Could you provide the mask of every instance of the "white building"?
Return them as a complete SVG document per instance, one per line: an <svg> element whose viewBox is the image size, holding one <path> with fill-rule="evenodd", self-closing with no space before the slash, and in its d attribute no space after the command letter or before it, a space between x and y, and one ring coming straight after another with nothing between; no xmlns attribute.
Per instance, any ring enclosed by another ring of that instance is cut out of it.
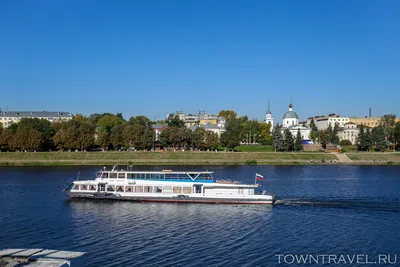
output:
<svg viewBox="0 0 400 267"><path fill-rule="evenodd" d="M220 137L222 133L226 131L225 127L226 125L226 120L223 116L219 116L217 120L217 124L205 123L207 124L200 124L200 126L194 125L187 127L193 131L197 128L199 127L203 128L207 131L210 131L215 133Z"/></svg>
<svg viewBox="0 0 400 267"><path fill-rule="evenodd" d="M10 126L14 123L18 123L21 119L26 118L34 118L43 119L47 120L51 122L60 121L65 121L69 120L73 118L73 114L68 112L56 112L40 111L42 112L36 111L29 112L23 111L0 111L0 123L5 128Z"/></svg>
<svg viewBox="0 0 400 267"><path fill-rule="evenodd" d="M356 143L359 132L359 128L358 128L356 123L348 122L350 123L345 124L338 132L339 141L345 140L349 140L354 146Z"/></svg>
<svg viewBox="0 0 400 267"><path fill-rule="evenodd" d="M285 113L282 119L282 135L286 129L289 129L294 138L296 138L298 130L300 130L300 135L301 133L302 140L309 140L310 138L311 128L307 127L304 126L299 124L299 117L296 112L293 111L293 106L291 103L289 106L289 110Z"/></svg>
<svg viewBox="0 0 400 267"><path fill-rule="evenodd" d="M314 119L314 122L318 130L326 130L329 126L329 125L333 128L337 122L339 125L339 127L344 127L346 123L350 122L350 118L348 117L342 117L338 114L330 114L327 116L323 116L325 115L320 116L316 116L308 119L307 121L307 125L310 125L312 119Z"/></svg>
<svg viewBox="0 0 400 267"><path fill-rule="evenodd" d="M270 130L271 133L273 129L273 119L272 114L270 110L270 102L268 98L268 111L266 113L266 117L265 121L266 123L271 125Z"/></svg>

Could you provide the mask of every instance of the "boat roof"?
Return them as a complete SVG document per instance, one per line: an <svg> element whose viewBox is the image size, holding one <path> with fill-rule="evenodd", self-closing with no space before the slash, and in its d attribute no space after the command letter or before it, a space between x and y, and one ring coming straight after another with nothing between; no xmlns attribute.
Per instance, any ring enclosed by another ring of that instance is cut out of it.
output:
<svg viewBox="0 0 400 267"><path fill-rule="evenodd" d="M122 169L124 170L101 170L98 172L124 172L141 173L145 173L164 174L170 173L177 174L185 174L189 173L202 174L212 174L215 172L209 171L174 171L170 170L166 171L167 170L159 171L142 171L128 170Z"/></svg>

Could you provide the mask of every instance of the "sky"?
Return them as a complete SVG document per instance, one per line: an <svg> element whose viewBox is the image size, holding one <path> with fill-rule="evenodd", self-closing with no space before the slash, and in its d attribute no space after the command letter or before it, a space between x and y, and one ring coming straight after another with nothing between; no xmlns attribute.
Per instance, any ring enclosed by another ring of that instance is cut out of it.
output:
<svg viewBox="0 0 400 267"><path fill-rule="evenodd" d="M156 120L174 112L197 113L201 111L216 113L224 109L231 109L252 119L264 119L270 97L272 116L279 122L287 110L291 96L294 108L302 120L311 116L336 113L346 116L367 116L371 106L373 117L395 112L400 117L400 15L400 0L373 1L365 0L341 1L289 1L215 0L149 1L60 0L56 1L2 0L0 4L0 104L1 110L40 111L67 111L86 115L107 112L122 112L125 117L144 115Z"/></svg>

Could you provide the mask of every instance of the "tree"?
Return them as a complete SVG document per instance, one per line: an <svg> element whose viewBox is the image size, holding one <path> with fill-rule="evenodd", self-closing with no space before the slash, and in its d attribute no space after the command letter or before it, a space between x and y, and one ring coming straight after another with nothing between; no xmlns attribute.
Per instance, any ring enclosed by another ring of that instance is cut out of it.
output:
<svg viewBox="0 0 400 267"><path fill-rule="evenodd" d="M235 111L231 110L221 110L218 115L219 116L221 116L225 118L226 120L235 118L237 117L237 113Z"/></svg>
<svg viewBox="0 0 400 267"><path fill-rule="evenodd" d="M294 150L296 151L300 151L303 150L302 139L300 131L300 129L298 129L298 130L294 146Z"/></svg>
<svg viewBox="0 0 400 267"><path fill-rule="evenodd" d="M132 116L128 121L127 125L128 124L133 125L140 125L144 127L149 128L151 127L151 120L145 116L140 116L134 117Z"/></svg>
<svg viewBox="0 0 400 267"><path fill-rule="evenodd" d="M283 136L281 132L281 126L278 124L274 129L273 127L272 138L272 145L275 150L276 151L280 151L282 150L283 140Z"/></svg>
<svg viewBox="0 0 400 267"><path fill-rule="evenodd" d="M204 128L200 127L196 128L193 134L193 138L192 142L195 147L200 149L204 149L206 147L205 143L206 137L206 131Z"/></svg>
<svg viewBox="0 0 400 267"><path fill-rule="evenodd" d="M365 133L364 136L364 147L365 145L364 149L368 151L370 151L370 149L373 145L373 141L372 134L369 128L367 128Z"/></svg>
<svg viewBox="0 0 400 267"><path fill-rule="evenodd" d="M314 143L316 139L316 133L313 131L311 131L310 134L310 138Z"/></svg>
<svg viewBox="0 0 400 267"><path fill-rule="evenodd" d="M217 148L218 146L218 142L219 142L218 138L218 134L211 131L206 131L205 134L205 140L204 145L205 143L205 148L210 149L212 150Z"/></svg>
<svg viewBox="0 0 400 267"><path fill-rule="evenodd" d="M344 139L342 140L341 140L339 144L342 146L351 146L352 144L350 140Z"/></svg>
<svg viewBox="0 0 400 267"><path fill-rule="evenodd" d="M397 146L399 145L400 141L400 122L396 122L395 127L395 141Z"/></svg>
<svg viewBox="0 0 400 267"><path fill-rule="evenodd" d="M319 140L320 144L322 145L323 149L326 149L326 146L329 140L329 136L327 136L326 131L321 130L318 132Z"/></svg>
<svg viewBox="0 0 400 267"><path fill-rule="evenodd" d="M235 147L240 145L241 135L242 126L243 120L244 122L246 118L241 119L237 118L232 118L232 117L227 120L226 127L226 131L221 134L220 142L222 146L226 147L233 150Z"/></svg>
<svg viewBox="0 0 400 267"><path fill-rule="evenodd" d="M112 114L103 114L97 121L97 135L98 133L97 143L100 147L107 150L111 145L111 137L110 139L112 129L117 125L121 125L125 124L125 122L121 116L117 116Z"/></svg>
<svg viewBox="0 0 400 267"><path fill-rule="evenodd" d="M382 125L386 137L389 141L393 140L393 138L395 126L396 115L394 114L389 114L382 116L380 121L380 125Z"/></svg>
<svg viewBox="0 0 400 267"><path fill-rule="evenodd" d="M13 134L11 130L7 128L3 129L5 128L0 127L0 151L8 150L10 148L10 144L13 137Z"/></svg>
<svg viewBox="0 0 400 267"><path fill-rule="evenodd" d="M359 131L359 133L357 137L357 150L363 151L364 150L366 146L365 145L365 138L364 125L361 125Z"/></svg>
<svg viewBox="0 0 400 267"><path fill-rule="evenodd" d="M334 137L334 134L333 129L331 125L329 125L327 129L324 131L325 135L323 136L326 138L324 138L327 143L331 143L331 141Z"/></svg>
<svg viewBox="0 0 400 267"><path fill-rule="evenodd" d="M78 136L77 141L79 145L79 149L82 151L89 149L94 143L95 139L94 140L95 127L89 120L85 120L80 122L78 128Z"/></svg>
<svg viewBox="0 0 400 267"><path fill-rule="evenodd" d="M184 121L180 120L178 115L169 115L167 119L167 126L170 127L176 127L181 128L179 127L184 127L185 124Z"/></svg>
<svg viewBox="0 0 400 267"><path fill-rule="evenodd" d="M123 130L124 132L124 125L115 125L111 130L110 138L110 142L114 149L121 149L124 145Z"/></svg>
<svg viewBox="0 0 400 267"><path fill-rule="evenodd" d="M384 129L382 125L378 125L375 129L374 139L375 145L375 150L378 151L382 151L382 152L386 150L386 145L385 134Z"/></svg>
<svg viewBox="0 0 400 267"><path fill-rule="evenodd" d="M260 124L259 122L260 134L260 143L264 145L266 144L272 139L271 134L271 124L263 122L261 122Z"/></svg>
<svg viewBox="0 0 400 267"><path fill-rule="evenodd" d="M36 130L30 127L25 127L18 129L16 133L14 134L12 139L11 144L14 149L27 150L36 150L41 147L40 146L42 142L42 137L39 131Z"/></svg>
<svg viewBox="0 0 400 267"><path fill-rule="evenodd" d="M45 150L51 149L53 146L53 142L52 140L55 133L54 129L51 124L51 122L45 119L33 118L22 118L21 121L16 124L17 128L17 129L28 128L38 131L41 136L42 141L39 148L35 148L37 149L41 148Z"/></svg>
<svg viewBox="0 0 400 267"><path fill-rule="evenodd" d="M284 138L282 144L282 149L285 151L293 151L294 149L294 140L292 135L289 129L287 127L284 132Z"/></svg>
<svg viewBox="0 0 400 267"><path fill-rule="evenodd" d="M335 123L332 133L330 137L330 142L333 144L339 144L339 139L338 135L339 127L339 123Z"/></svg>

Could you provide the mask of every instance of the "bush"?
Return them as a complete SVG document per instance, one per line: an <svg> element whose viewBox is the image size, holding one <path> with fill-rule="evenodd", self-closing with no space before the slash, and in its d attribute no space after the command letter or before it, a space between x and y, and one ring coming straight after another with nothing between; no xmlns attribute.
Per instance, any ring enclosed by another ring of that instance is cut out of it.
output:
<svg viewBox="0 0 400 267"><path fill-rule="evenodd" d="M244 163L247 165L257 165L257 161L255 160L248 160Z"/></svg>
<svg viewBox="0 0 400 267"><path fill-rule="evenodd" d="M343 146L351 146L352 145L351 141L347 140L341 140L339 144Z"/></svg>

